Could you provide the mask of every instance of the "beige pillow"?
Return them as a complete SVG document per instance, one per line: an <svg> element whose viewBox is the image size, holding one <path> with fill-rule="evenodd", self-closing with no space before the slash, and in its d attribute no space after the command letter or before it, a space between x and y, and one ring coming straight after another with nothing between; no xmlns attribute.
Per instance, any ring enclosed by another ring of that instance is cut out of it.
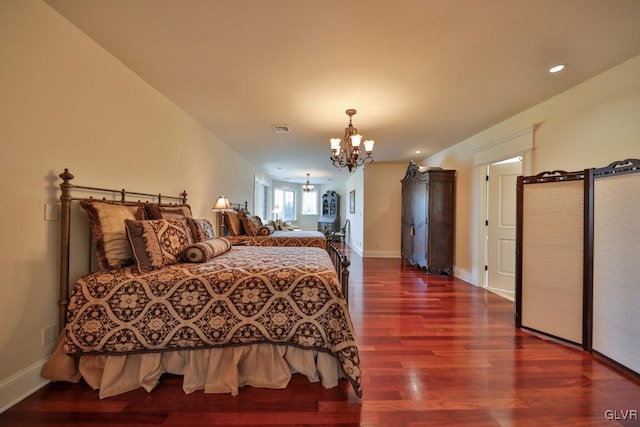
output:
<svg viewBox="0 0 640 427"><path fill-rule="evenodd" d="M132 264L134 260L126 234L125 221L144 218L144 210L140 204L124 204L115 202L92 200L81 200L80 205L86 211L90 221L96 252L96 256L99 267L103 270L117 269Z"/></svg>
<svg viewBox="0 0 640 427"><path fill-rule="evenodd" d="M181 218L192 218L192 213L189 205L161 206L156 205L158 204L146 204L145 207L146 215L146 219L158 219Z"/></svg>
<svg viewBox="0 0 640 427"><path fill-rule="evenodd" d="M225 214L227 226L230 232L230 234L238 236L243 234L242 225L240 218L237 212L233 211L223 213Z"/></svg>

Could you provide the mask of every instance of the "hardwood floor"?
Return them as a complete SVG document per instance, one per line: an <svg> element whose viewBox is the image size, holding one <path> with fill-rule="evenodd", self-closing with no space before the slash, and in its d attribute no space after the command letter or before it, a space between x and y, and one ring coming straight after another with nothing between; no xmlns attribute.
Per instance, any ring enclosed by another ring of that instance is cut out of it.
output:
<svg viewBox="0 0 640 427"><path fill-rule="evenodd" d="M362 399L357 399L347 381L330 390L296 375L286 390L243 388L238 396L195 393L186 396L181 389L181 377L166 376L151 394L140 389L104 401L85 384L52 383L0 415L0 426L126 426L159 425L166 426L261 425L470 426L574 426L637 425L640 411L640 380L625 375L587 353L514 329L513 303L452 277L430 275L401 263L398 259L362 259L349 250L352 263L350 307L357 334L364 374Z"/></svg>

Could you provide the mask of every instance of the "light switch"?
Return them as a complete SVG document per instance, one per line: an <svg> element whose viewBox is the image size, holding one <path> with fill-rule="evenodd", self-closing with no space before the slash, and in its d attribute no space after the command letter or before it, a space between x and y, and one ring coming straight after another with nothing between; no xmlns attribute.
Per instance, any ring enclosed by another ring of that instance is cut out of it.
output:
<svg viewBox="0 0 640 427"><path fill-rule="evenodd" d="M59 215L58 208L57 204L51 203L46 203L45 206L44 220L47 221L55 221L59 220Z"/></svg>

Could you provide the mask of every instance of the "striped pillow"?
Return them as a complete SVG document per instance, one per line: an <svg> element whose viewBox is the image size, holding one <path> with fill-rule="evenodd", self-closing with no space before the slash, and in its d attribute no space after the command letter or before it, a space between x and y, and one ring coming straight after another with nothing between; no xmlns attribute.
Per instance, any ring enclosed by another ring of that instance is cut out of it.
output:
<svg viewBox="0 0 640 427"><path fill-rule="evenodd" d="M190 245L185 251L183 257L186 262L199 263L206 262L228 251L232 248L232 244L230 240L226 238L215 238Z"/></svg>
<svg viewBox="0 0 640 427"><path fill-rule="evenodd" d="M79 205L86 211L91 224L92 233L95 245L97 262L101 270L108 270L120 268L134 263L134 258L126 234L125 220L136 220L144 218L144 209L140 203L121 203L108 201L90 200L82 200Z"/></svg>

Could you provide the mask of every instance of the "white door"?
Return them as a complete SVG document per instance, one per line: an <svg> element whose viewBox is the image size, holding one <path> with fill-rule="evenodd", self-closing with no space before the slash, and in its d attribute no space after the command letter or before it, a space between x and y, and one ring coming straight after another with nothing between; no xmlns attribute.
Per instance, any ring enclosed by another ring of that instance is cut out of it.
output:
<svg viewBox="0 0 640 427"><path fill-rule="evenodd" d="M516 234L516 192L517 176L522 174L522 162L520 158L515 161L500 162L488 166L488 192L487 255L487 266L486 285L487 289L513 301L515 297Z"/></svg>

